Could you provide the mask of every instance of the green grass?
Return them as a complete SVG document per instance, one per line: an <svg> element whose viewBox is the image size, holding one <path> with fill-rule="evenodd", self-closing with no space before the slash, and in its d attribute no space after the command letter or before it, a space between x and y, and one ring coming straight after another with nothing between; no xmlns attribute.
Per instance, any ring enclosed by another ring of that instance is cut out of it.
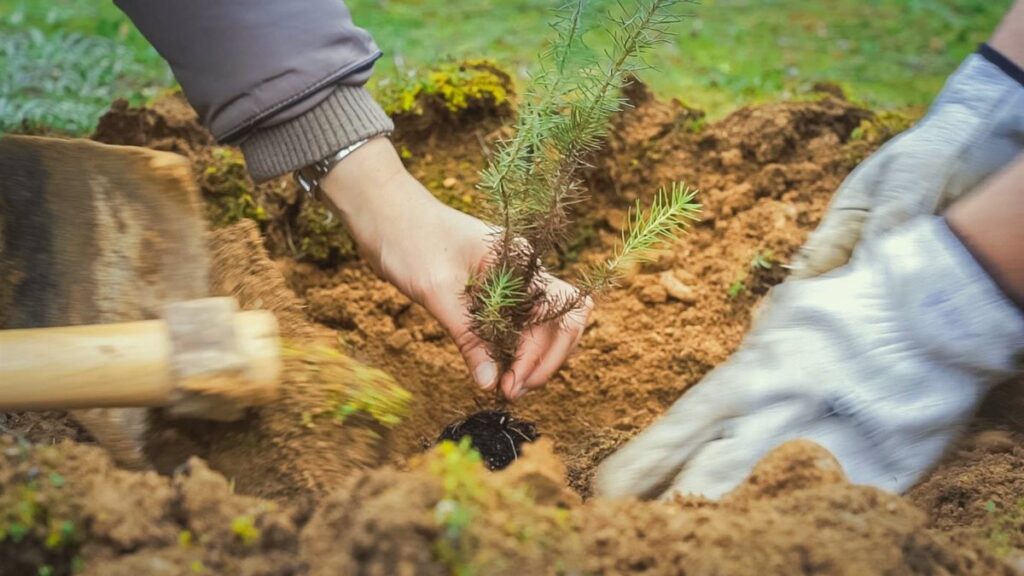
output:
<svg viewBox="0 0 1024 576"><path fill-rule="evenodd" d="M114 99L121 97L138 103L173 84L173 78L166 64L123 15L110 1L57 0L44 2L21 0L0 0L0 132L26 127L47 128L74 134L87 133L93 129L98 118Z"/></svg>
<svg viewBox="0 0 1024 576"><path fill-rule="evenodd" d="M679 35L649 58L655 68L642 76L662 96L678 97L717 116L746 103L798 96L819 80L840 83L852 97L880 109L928 104L957 64L988 36L1012 0L706 0L680 8L693 16L678 24ZM109 0L0 0L0 130L10 130L26 121L76 133L88 132L111 99L121 96L140 101L173 83L165 65ZM522 80L549 36L550 9L557 0L348 0L357 23L373 32L385 53L375 79L385 83L441 60L485 57L495 59ZM592 0L597 11L613 7L612 0ZM595 49L604 46L599 38L589 39Z"/></svg>

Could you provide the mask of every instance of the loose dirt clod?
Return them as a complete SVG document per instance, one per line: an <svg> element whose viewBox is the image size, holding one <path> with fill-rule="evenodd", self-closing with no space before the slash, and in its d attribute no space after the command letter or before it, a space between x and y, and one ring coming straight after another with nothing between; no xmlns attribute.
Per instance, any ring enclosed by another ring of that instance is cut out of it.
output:
<svg viewBox="0 0 1024 576"><path fill-rule="evenodd" d="M464 419L448 425L438 438L438 442L449 441L457 443L468 436L474 449L479 452L488 468L492 470L502 470L518 458L523 444L535 441L539 436L533 423L519 420L506 411L496 410L488 410L475 413Z"/></svg>

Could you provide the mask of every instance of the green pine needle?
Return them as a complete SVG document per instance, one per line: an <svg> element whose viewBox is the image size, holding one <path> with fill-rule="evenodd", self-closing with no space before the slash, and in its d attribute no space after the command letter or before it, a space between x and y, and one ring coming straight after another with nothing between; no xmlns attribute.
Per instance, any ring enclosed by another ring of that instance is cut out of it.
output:
<svg viewBox="0 0 1024 576"><path fill-rule="evenodd" d="M673 183L669 189L662 188L658 192L648 210L643 211L638 200L634 209L630 210L627 229L623 231L621 244L610 259L584 275L585 280L583 284L585 288L593 292L599 292L614 284L633 263L649 261L656 256L657 249L673 239L699 217L701 205L695 202L696 191L689 188L682 183Z"/></svg>
<svg viewBox="0 0 1024 576"><path fill-rule="evenodd" d="M475 319L484 325L492 328L496 331L504 332L510 329L508 311L516 308L524 301L527 295L524 280L521 275L506 267L496 267L488 270L479 285L479 306L475 314Z"/></svg>

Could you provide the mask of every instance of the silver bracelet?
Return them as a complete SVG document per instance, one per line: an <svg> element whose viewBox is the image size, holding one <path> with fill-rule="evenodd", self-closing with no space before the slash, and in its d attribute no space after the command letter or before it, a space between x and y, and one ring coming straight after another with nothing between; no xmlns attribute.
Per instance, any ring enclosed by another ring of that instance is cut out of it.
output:
<svg viewBox="0 0 1024 576"><path fill-rule="evenodd" d="M315 196L316 191L320 189L320 180L325 176L339 163L371 139L367 138L356 142L344 148L339 150L324 158L294 172L294 178L302 190L311 197Z"/></svg>

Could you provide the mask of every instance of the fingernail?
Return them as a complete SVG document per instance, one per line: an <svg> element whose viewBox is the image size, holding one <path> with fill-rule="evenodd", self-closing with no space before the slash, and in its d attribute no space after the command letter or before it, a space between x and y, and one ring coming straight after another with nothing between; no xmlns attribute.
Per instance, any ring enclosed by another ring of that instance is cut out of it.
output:
<svg viewBox="0 0 1024 576"><path fill-rule="evenodd" d="M516 390L513 395L513 400L518 400L524 396L528 391L524 386Z"/></svg>
<svg viewBox="0 0 1024 576"><path fill-rule="evenodd" d="M495 382L497 375L497 368L495 363L487 361L481 364L474 370L474 378L479 386L486 390L492 388Z"/></svg>

